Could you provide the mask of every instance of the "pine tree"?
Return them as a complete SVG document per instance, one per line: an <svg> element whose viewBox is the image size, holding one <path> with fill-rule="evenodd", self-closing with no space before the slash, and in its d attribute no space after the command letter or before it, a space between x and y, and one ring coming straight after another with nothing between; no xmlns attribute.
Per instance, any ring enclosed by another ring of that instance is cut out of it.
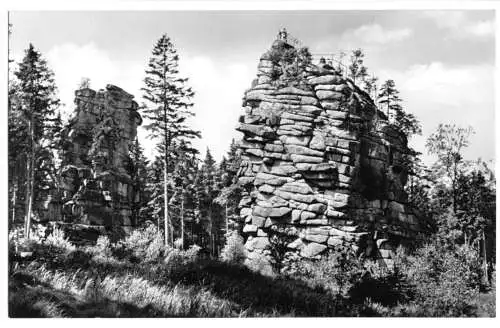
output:
<svg viewBox="0 0 500 328"><path fill-rule="evenodd" d="M162 156L156 156L147 168L147 182L145 188L145 192L148 196L147 206L143 211L143 216L149 218L157 224L158 231L161 231L161 222L164 218L164 188L163 184L164 160Z"/></svg>
<svg viewBox="0 0 500 328"><path fill-rule="evenodd" d="M186 120L195 114L189 109L192 105L191 99L195 93L186 85L187 79L178 76L178 63L179 57L168 35L163 35L154 45L144 81L143 96L146 102L143 115L149 122L145 127L149 132L149 137L157 140L162 146L163 152L159 153L163 159L163 188L164 198L168 200L169 188L169 160L173 151L172 146L174 142L181 139L188 143L190 139L199 137L199 132L193 130L187 125ZM165 238L165 244L169 246L173 241L169 241L169 209L168 202L165 202L164 216Z"/></svg>
<svg viewBox="0 0 500 328"><path fill-rule="evenodd" d="M56 96L56 88L52 71L49 70L46 62L38 51L30 44L18 69L14 74L19 82L18 96L20 115L27 126L27 133L28 141L26 165L25 210L25 236L29 237L35 197L40 184L44 177L39 175L45 170L38 170L38 168L46 166L51 161L52 155L46 148L48 141L51 137L51 129L49 121L54 118L55 110L59 104L59 100Z"/></svg>
<svg viewBox="0 0 500 328"><path fill-rule="evenodd" d="M240 187L235 178L240 164L241 159L237 150L237 148L234 138L231 143L230 148L227 154L227 160L224 156L219 166L220 178L221 184L220 191L217 197L214 201L222 207L224 208L225 233L226 237L230 231L230 227L234 222L237 216L237 207L241 197L242 188Z"/></svg>
<svg viewBox="0 0 500 328"><path fill-rule="evenodd" d="M145 215L147 204L148 195L147 192L146 187L148 176L148 161L144 154L143 149L137 137L130 148L129 153L131 161L128 169L131 178L133 182L133 186L135 194L135 199L131 200L133 201L132 211L135 225L141 225L148 218Z"/></svg>
<svg viewBox="0 0 500 328"><path fill-rule="evenodd" d="M209 249L212 256L216 256L217 251L217 247L220 243L221 236L220 231L223 225L222 220L221 209L214 201L219 193L220 192L219 187L220 183L218 177L218 172L215 160L213 158L208 148L205 157L197 176L196 183L198 202L198 209L197 214L199 218L202 230L201 233L201 245Z"/></svg>
<svg viewBox="0 0 500 328"><path fill-rule="evenodd" d="M378 96L378 103L384 105L385 103L386 110L386 114L390 122L406 135L406 137L409 138L414 135L420 135L422 132L420 121L412 114L405 111L401 104L402 100L399 96L399 92L396 87L394 80L387 80L381 87L380 93Z"/></svg>
<svg viewBox="0 0 500 328"><path fill-rule="evenodd" d="M27 127L23 118L19 98L19 86L16 80L9 80L8 109L8 137L9 193L10 223L14 224L18 216L22 215L23 209L18 207L23 201L22 197L25 185L26 169L27 157L29 141Z"/></svg>
<svg viewBox="0 0 500 328"><path fill-rule="evenodd" d="M362 50L363 49L356 49L352 51L350 59L350 63L348 67L348 77L352 79L355 84L357 79L359 79L363 82L368 74L367 69L363 64L364 60L364 54Z"/></svg>
<svg viewBox="0 0 500 328"><path fill-rule="evenodd" d="M372 76L372 77L365 80L364 90L375 100L377 97L377 91L378 87L377 83L378 81L378 77Z"/></svg>
<svg viewBox="0 0 500 328"><path fill-rule="evenodd" d="M396 88L394 80L390 79L385 81L382 85L380 89L380 93L378 95L378 103L384 106L386 110L386 115L390 122L394 116L397 111L401 110L400 102L402 101L399 96L399 92Z"/></svg>
<svg viewBox="0 0 500 328"><path fill-rule="evenodd" d="M187 233L186 223L190 223L191 228L195 220L196 191L195 186L195 179L197 172L197 150L187 147L185 143L181 141L175 150L175 165L172 174L172 196L169 202L173 212L171 217L173 222L172 226L179 232L177 235L180 241L182 250L186 247ZM192 233L191 240L192 242Z"/></svg>

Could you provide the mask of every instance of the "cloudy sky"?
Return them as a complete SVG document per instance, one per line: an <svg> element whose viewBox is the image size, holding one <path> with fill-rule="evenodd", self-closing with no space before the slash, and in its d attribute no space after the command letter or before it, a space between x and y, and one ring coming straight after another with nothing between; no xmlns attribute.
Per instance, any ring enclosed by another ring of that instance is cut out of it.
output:
<svg viewBox="0 0 500 328"><path fill-rule="evenodd" d="M393 78L401 92L406 110L415 114L423 124L423 136L414 138L411 142L419 150L424 152L425 138L441 123L455 123L463 126L471 125L476 132L465 155L470 159L481 157L486 160L494 159L494 64L495 20L494 11L313 11L271 12L267 11L183 12L112 12L12 12L11 58L19 60L30 41L45 56L54 72L65 112L69 113L74 109L73 100L74 91L82 77L90 77L92 89L100 89L110 82L135 95L137 102L141 102L140 90L146 65L154 42L165 32L171 37L180 55L181 75L186 76L196 93L193 126L202 132L202 139L195 144L203 154L208 146L218 160L227 150L231 139L240 137L235 128L241 110L241 98L255 76L259 57L271 44L278 30L283 26L314 53L348 51L354 48L363 48L366 54L366 65L371 73L383 80ZM149 157L152 153L152 143L145 138L145 131L139 131ZM433 159L425 155L427 163Z"/></svg>

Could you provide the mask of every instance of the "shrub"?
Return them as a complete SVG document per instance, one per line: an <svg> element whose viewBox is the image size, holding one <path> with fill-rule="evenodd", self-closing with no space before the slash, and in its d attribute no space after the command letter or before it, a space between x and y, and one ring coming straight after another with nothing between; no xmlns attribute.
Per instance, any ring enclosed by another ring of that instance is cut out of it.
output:
<svg viewBox="0 0 500 328"><path fill-rule="evenodd" d="M95 261L102 262L108 262L114 260L113 255L113 243L112 245L108 236L99 236L96 242L96 244L88 248L88 253L90 253Z"/></svg>
<svg viewBox="0 0 500 328"><path fill-rule="evenodd" d="M190 261L194 262L195 261L199 258L199 253L201 249L201 247L195 244L189 247L188 250L185 251L186 258Z"/></svg>
<svg viewBox="0 0 500 328"><path fill-rule="evenodd" d="M200 249L202 249L196 245L192 245L189 249L185 251L175 248L168 248L166 251L166 255L164 261L165 268L168 275L172 275L174 273L183 271L186 267L192 265L197 261Z"/></svg>
<svg viewBox="0 0 500 328"><path fill-rule="evenodd" d="M148 262L157 260L161 258L165 251L162 235L152 223L144 228L138 229L125 239L118 248L124 248L120 251L131 257L136 261L144 261Z"/></svg>
<svg viewBox="0 0 500 328"><path fill-rule="evenodd" d="M367 272L362 263L356 256L355 252L349 246L338 246L327 255L318 260L303 261L293 267L295 269L289 271L292 278L297 278L305 281L312 287L321 287L330 291L334 294L346 294L352 287L363 279Z"/></svg>
<svg viewBox="0 0 500 328"><path fill-rule="evenodd" d="M268 240L269 240L270 262L274 270L277 274L281 274L283 270L289 249L288 246L295 238L291 229L283 228L276 227L269 235Z"/></svg>
<svg viewBox="0 0 500 328"><path fill-rule="evenodd" d="M174 247L178 249L183 249L183 239L179 238L177 238L174 242Z"/></svg>
<svg viewBox="0 0 500 328"><path fill-rule="evenodd" d="M415 303L418 307L419 315L426 316L457 316L470 315L473 309L473 305L479 294L481 268L481 264L477 256L477 250L465 245L451 248L447 248L437 242L433 242L418 249L414 255L405 257L400 255L395 258L395 265L414 287L415 295Z"/></svg>
<svg viewBox="0 0 500 328"><path fill-rule="evenodd" d="M70 242L68 238L66 238L63 230L58 228L54 228L52 232L46 239L44 244L50 248L48 249L54 250L60 253L68 254L76 250L76 247Z"/></svg>
<svg viewBox="0 0 500 328"><path fill-rule="evenodd" d="M165 250L164 242L163 238L161 234L156 234L156 235L146 248L145 256L144 260L148 262L152 262L157 260L160 259L163 254Z"/></svg>
<svg viewBox="0 0 500 328"><path fill-rule="evenodd" d="M244 263L247 268L256 273L258 273L264 276L271 277L275 278L276 274L276 273L272 265L263 253L252 258L247 258Z"/></svg>
<svg viewBox="0 0 500 328"><path fill-rule="evenodd" d="M270 73L270 77L272 81L280 82L277 84L280 85L282 81L284 84L290 83L299 83L302 79L302 75L301 73L307 65L311 64L311 55L307 47L303 47L298 49L284 43L279 43L274 45L267 53L267 58L271 61L274 66Z"/></svg>
<svg viewBox="0 0 500 328"><path fill-rule="evenodd" d="M243 238L236 231L232 231L228 236L224 247L221 252L221 260L227 262L237 264L242 264L246 257L246 253Z"/></svg>
<svg viewBox="0 0 500 328"><path fill-rule="evenodd" d="M17 254L21 252L40 252L41 246L45 239L45 234L46 228L41 225L35 225L33 228L29 238L24 238L24 229L21 227L16 228L9 231L8 239L9 249L9 254L12 256Z"/></svg>

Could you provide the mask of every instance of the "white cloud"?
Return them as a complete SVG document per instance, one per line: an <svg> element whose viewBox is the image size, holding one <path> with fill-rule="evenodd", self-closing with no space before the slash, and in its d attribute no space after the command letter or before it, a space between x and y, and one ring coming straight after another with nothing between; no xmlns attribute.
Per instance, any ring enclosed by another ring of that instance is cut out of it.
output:
<svg viewBox="0 0 500 328"><path fill-rule="evenodd" d="M483 20L485 21L480 21L466 25L465 28L468 34L472 36L483 37L493 36L495 31L495 23L491 20Z"/></svg>
<svg viewBox="0 0 500 328"><path fill-rule="evenodd" d="M469 19L464 11L428 11L423 13L423 17L428 18L434 21L437 27L448 30L450 33L450 37L459 39L468 38L473 38L484 39L494 36L495 30L495 24L493 20L478 20L476 21Z"/></svg>
<svg viewBox="0 0 500 328"><path fill-rule="evenodd" d="M408 38L413 34L412 30L408 28L396 29L385 29L378 24L372 24L368 25L363 25L353 30L348 30L343 34L342 38L348 40L355 39L368 44L384 44L401 41Z"/></svg>
<svg viewBox="0 0 500 328"><path fill-rule="evenodd" d="M220 61L220 64L211 58L204 56L180 58L180 72L181 76L190 78L188 83L195 92L193 111L197 114L192 121L193 128L201 131L203 139L193 142L203 156L208 146L218 161L227 152L231 139L238 136L235 128L241 111L241 99L245 90L249 87L255 72L252 68L243 64ZM147 59L142 62L133 62L114 59L106 52L97 47L94 43L79 45L69 43L58 45L49 50L46 57L55 74L56 83L59 89L59 97L64 104L63 109L63 117L68 118L73 112L74 93L82 77L88 77L91 81L91 88L96 89L104 88L108 84L115 84L135 96L138 103L142 102L140 90L144 76L144 69ZM139 127L138 134L139 138L145 149L146 156L152 158L154 151L154 144L151 140L146 138L147 132Z"/></svg>
<svg viewBox="0 0 500 328"><path fill-rule="evenodd" d="M452 123L464 126L471 125L477 133L471 138L471 145L466 151L466 156L472 159L482 155L490 157L485 159L494 159L495 124L494 119L494 67L489 65L475 65L454 67L438 62L434 62L424 65L413 65L403 72L391 71L381 72L380 77L382 81L389 78L394 79L404 101L405 108L419 118L422 124L424 137L430 135L439 123ZM425 155L425 139L417 136L413 141L413 146L423 153L426 161L432 160L429 156Z"/></svg>
<svg viewBox="0 0 500 328"><path fill-rule="evenodd" d="M196 114L193 120L193 127L202 132L202 139L194 143L204 157L207 146L211 151L218 161L228 150L231 139L239 136L235 129L242 110L241 105L244 92L250 85L255 73L253 69L247 65L239 63L230 63L222 61L217 62L211 58L204 56L197 56L180 60L180 71L185 76L190 78L189 83L195 92L194 105L193 110Z"/></svg>
<svg viewBox="0 0 500 328"><path fill-rule="evenodd" d="M423 16L434 20L436 25L441 28L455 28L457 27L466 20L465 12L461 11L427 11L423 12Z"/></svg>
<svg viewBox="0 0 500 328"><path fill-rule="evenodd" d="M424 65L414 65L403 71L379 71L380 80L394 79L401 92L407 110L417 115L423 124L423 134L428 135L434 130L438 123L451 122L462 125L472 125L477 132L468 151L471 158L490 153L494 159L494 98L493 82L494 68L490 65L482 65L453 67L440 62L432 62ZM255 73L255 63L246 64L203 56L195 57L181 57L180 66L181 75L190 78L189 84L196 92L193 111L197 114L192 122L194 128L202 131L202 139L194 143L203 155L208 146L218 160L226 153L232 138L240 136L234 129L242 112L241 101L244 92L250 85ZM144 75L143 71L147 58L140 62L116 60L93 44L78 45L69 43L53 47L47 54L49 65L54 71L61 98L66 105L66 112L71 113L74 108L73 102L75 90L82 76L90 78L92 87L96 89L102 88L109 83L116 84L135 96L140 103L140 89ZM143 129L139 129L139 137L146 149L146 156L151 157L154 144L145 138L146 134ZM414 145L419 151L424 151L425 138L415 138ZM390 34L392 38L401 38L401 34ZM371 39L380 41L384 38L380 37Z"/></svg>
<svg viewBox="0 0 500 328"><path fill-rule="evenodd" d="M79 45L72 43L65 43L67 44L57 45L49 50L46 57L50 68L54 71L56 83L59 90L59 96L63 104L62 109L62 114L64 119L68 118L73 114L74 108L74 93L83 77L90 78L90 87L95 90L104 88L108 84L112 84L116 85L135 96L137 102L140 103L140 89L143 77L144 63L117 60L113 58L105 51L99 48L93 43ZM142 129L138 129L138 136L145 148L145 152L147 156L151 156L154 146L149 140L146 140L146 132Z"/></svg>
<svg viewBox="0 0 500 328"><path fill-rule="evenodd" d="M63 114L67 116L71 114L74 108L74 93L82 78L85 77L90 79L91 88L96 89L104 88L108 84L115 84L128 92L137 96L141 81L142 68L140 65L116 60L112 58L104 51L98 48L94 43L90 43L83 45L79 45L71 43L65 43L67 44L57 45L50 49L46 56L49 66L55 72L55 78L59 91L59 96L63 104Z"/></svg>
<svg viewBox="0 0 500 328"><path fill-rule="evenodd" d="M382 50L384 45L392 43L400 42L409 38L413 35L413 30L410 28L405 28L389 29L385 28L379 24L378 23L362 25L356 28L351 28L346 30L338 36L327 37L319 40L314 44L314 50L321 52L336 52L336 49L351 49L360 48L373 54Z"/></svg>

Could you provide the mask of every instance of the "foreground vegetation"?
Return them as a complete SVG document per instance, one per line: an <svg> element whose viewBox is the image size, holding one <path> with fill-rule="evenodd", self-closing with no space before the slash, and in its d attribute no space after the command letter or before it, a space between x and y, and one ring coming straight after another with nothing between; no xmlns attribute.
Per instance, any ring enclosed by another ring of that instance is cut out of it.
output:
<svg viewBox="0 0 500 328"><path fill-rule="evenodd" d="M424 246L413 255L408 255L400 250L396 256L394 268L389 269L369 261L363 263L346 249L321 261L307 262L302 265L290 263L278 273L263 275L242 264L244 249L242 244L228 245L221 260L203 258L196 246L184 251L172 248L164 249L161 236L150 226L135 232L124 240L112 244L107 237L100 237L95 245L76 247L57 229L47 236L37 232L29 241L10 236L9 316L14 317L223 317L298 316L495 316L494 280L490 293L481 293L478 276L481 272L481 266L470 253L474 250L463 247L451 250L435 243ZM20 257L27 254L31 257Z"/></svg>
<svg viewBox="0 0 500 328"><path fill-rule="evenodd" d="M274 272L261 273L260 267L245 267L245 251L242 240L227 234L238 226L241 188L236 182L241 159L237 145L233 142L226 157L218 164L208 149L202 161L189 141L200 134L185 124L192 115L192 91L177 74L178 55L169 37L164 35L155 43L146 74L143 98L146 102L142 115L151 122L145 126L157 146L156 155L151 162L146 159L138 140L131 146L128 172L141 196L133 209L133 222L145 226L124 239L101 237L92 245L74 245L58 229L48 233L32 225L42 221L44 213L37 204L52 191L56 196L60 189L59 178L63 167L59 159L63 147L61 131L69 126L61 118L54 77L42 55L31 44L9 80L9 265L9 314L13 317L212 317L247 316L495 316L496 181L494 173L486 162L466 160L463 153L474 130L443 123L427 138L426 149L437 161L430 167L423 164L417 152L412 150L404 160L409 179L405 187L409 205L421 211L420 221L430 235L425 245L416 245L412 253L398 251L392 268L368 260L362 261L348 248L341 247L322 261L300 262L293 258L278 259ZM352 82L362 86L392 125L402 131L407 139L422 133L420 123L414 115L405 112L394 81L388 79L378 89L375 76L369 79L361 48L352 52L347 73ZM277 71L270 74L274 83L300 81L300 74L292 69L309 63L310 57L306 49L298 51L283 49L269 54L271 61L286 64L281 80ZM21 235L14 227L24 224L24 231ZM162 231L146 224L152 220ZM89 88L89 79L79 87ZM87 163L95 163L90 154ZM93 165L93 173L101 170ZM92 133L100 134L99 128Z"/></svg>

